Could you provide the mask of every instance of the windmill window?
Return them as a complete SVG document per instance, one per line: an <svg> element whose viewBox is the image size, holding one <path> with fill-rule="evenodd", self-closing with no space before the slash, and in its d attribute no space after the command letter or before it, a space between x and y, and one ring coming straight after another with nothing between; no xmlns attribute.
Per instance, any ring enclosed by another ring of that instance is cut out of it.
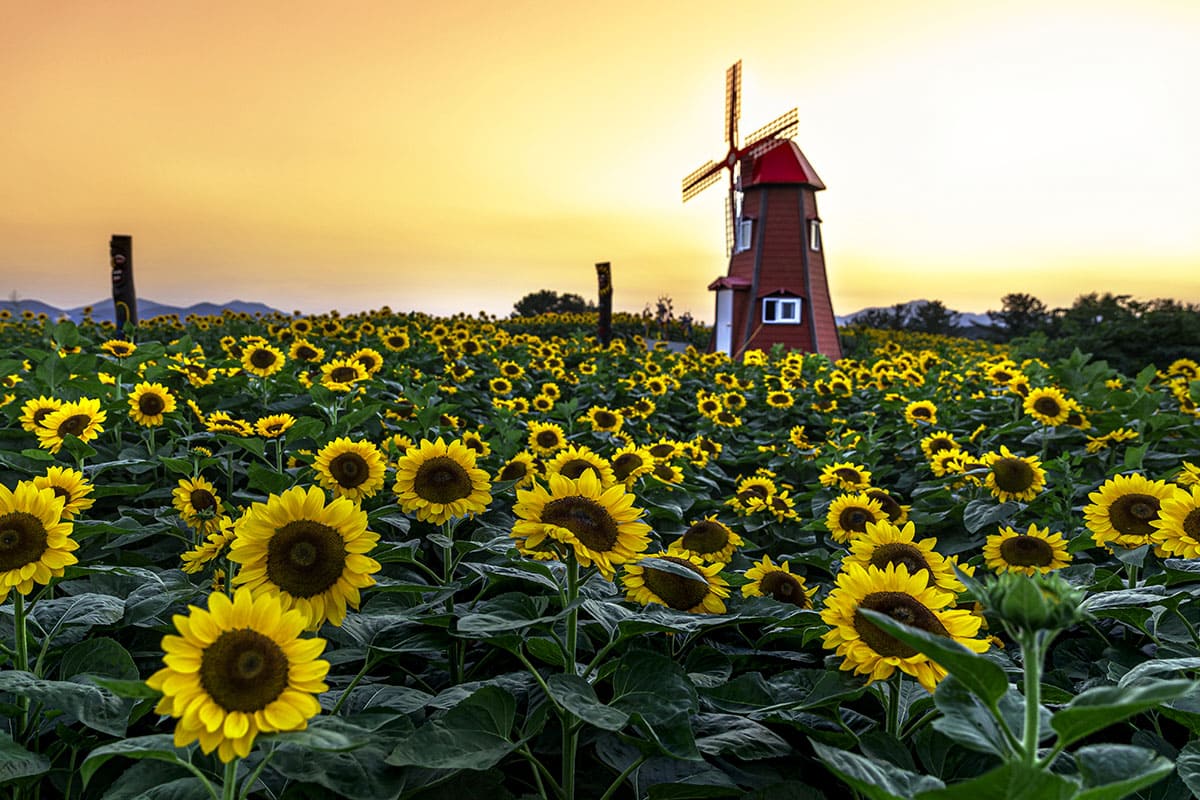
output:
<svg viewBox="0 0 1200 800"><path fill-rule="evenodd" d="M762 307L763 311L762 321L767 324L798 324L801 319L801 298L764 298Z"/></svg>
<svg viewBox="0 0 1200 800"><path fill-rule="evenodd" d="M741 252L750 249L751 245L753 228L753 218L740 218L737 223L734 252Z"/></svg>
<svg viewBox="0 0 1200 800"><path fill-rule="evenodd" d="M812 251L821 251L822 247L820 221L816 219L809 219L809 246Z"/></svg>

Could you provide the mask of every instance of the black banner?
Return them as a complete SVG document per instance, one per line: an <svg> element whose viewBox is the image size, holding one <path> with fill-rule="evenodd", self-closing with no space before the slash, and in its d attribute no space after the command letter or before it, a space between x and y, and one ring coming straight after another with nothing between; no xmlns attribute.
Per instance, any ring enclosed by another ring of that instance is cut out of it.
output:
<svg viewBox="0 0 1200 800"><path fill-rule="evenodd" d="M598 339L603 346L607 346L611 342L612 296L611 267L610 262L600 262L595 265L597 274L599 291L598 314Z"/></svg>
<svg viewBox="0 0 1200 800"><path fill-rule="evenodd" d="M111 281L116 326L118 333L123 333L126 324L136 326L138 321L136 293L133 280L132 244L130 235L113 235L110 240Z"/></svg>

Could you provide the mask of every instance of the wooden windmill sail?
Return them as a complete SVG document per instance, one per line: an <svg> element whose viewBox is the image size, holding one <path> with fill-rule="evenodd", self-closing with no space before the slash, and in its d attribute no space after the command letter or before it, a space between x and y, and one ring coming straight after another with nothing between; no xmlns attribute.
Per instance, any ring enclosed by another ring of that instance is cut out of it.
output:
<svg viewBox="0 0 1200 800"><path fill-rule="evenodd" d="M840 359L841 353L826 277L815 192L826 188L792 138L798 131L798 111L794 108L738 142L738 131L741 109L741 61L727 69L725 113L726 154L721 161L710 161L683 179L682 194L685 202L728 175L725 229L729 266L727 275L714 281L708 288L716 292L716 322L710 349L727 352L736 357L750 348L768 349L775 343Z"/></svg>

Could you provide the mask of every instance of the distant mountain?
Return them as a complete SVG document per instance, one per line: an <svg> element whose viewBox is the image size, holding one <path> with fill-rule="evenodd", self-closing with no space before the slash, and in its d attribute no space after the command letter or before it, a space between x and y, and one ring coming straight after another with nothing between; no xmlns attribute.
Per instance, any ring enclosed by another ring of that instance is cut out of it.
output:
<svg viewBox="0 0 1200 800"><path fill-rule="evenodd" d="M239 313L269 315L280 312L262 303L233 300L223 303L203 302L184 307L162 304L142 297L138 301L138 317L143 320L162 315L176 315L182 320L193 314L198 316L219 315L226 309ZM0 301L0 309L7 309L16 316L27 310L37 314L44 313L55 320L65 317L77 322L83 319L85 305L63 310L37 300L28 299L15 301L7 300ZM91 304L92 318L97 321L115 321L114 305L110 297Z"/></svg>
<svg viewBox="0 0 1200 800"><path fill-rule="evenodd" d="M903 303L886 306L868 307L846 315L836 317L837 325L842 326L852 325L861 317L874 312L891 312L899 306L906 319L913 319L918 309L927 304L928 300L920 299ZM980 327L987 328L996 327L986 313L957 312L952 309L947 309L952 313L960 314L956 320L958 328L975 328Z"/></svg>

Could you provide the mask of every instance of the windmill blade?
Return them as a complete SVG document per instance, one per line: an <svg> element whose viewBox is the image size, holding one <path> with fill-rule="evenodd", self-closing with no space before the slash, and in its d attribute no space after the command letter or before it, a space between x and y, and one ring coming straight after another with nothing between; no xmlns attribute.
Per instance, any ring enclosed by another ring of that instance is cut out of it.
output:
<svg viewBox="0 0 1200 800"><path fill-rule="evenodd" d="M703 166L694 171L682 180L682 198L684 203L705 189L719 181L725 165L714 161L710 161Z"/></svg>
<svg viewBox="0 0 1200 800"><path fill-rule="evenodd" d="M798 131L798 109L794 108L756 131L747 138L746 151L750 151L766 141L788 139L796 135Z"/></svg>
<svg viewBox="0 0 1200 800"><path fill-rule="evenodd" d="M725 120L726 144L731 148L737 148L737 141L738 123L740 119L741 107L741 61L739 60L727 70L726 85Z"/></svg>

